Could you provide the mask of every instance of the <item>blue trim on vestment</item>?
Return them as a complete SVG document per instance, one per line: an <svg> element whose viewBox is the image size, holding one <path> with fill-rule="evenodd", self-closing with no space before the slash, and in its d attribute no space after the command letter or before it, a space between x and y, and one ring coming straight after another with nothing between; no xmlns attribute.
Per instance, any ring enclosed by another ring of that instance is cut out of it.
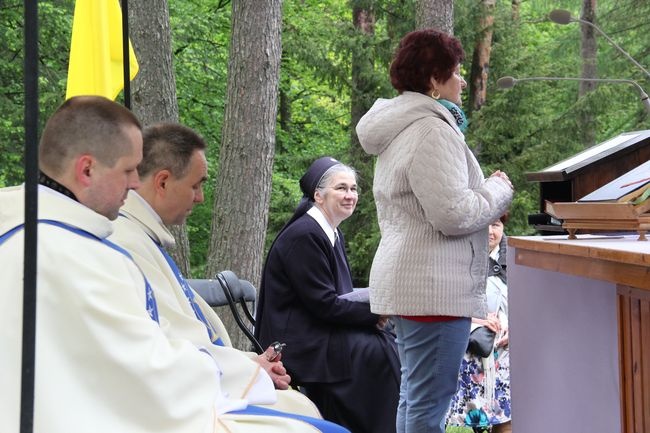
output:
<svg viewBox="0 0 650 433"><path fill-rule="evenodd" d="M295 419L305 422L315 427L323 433L351 433L349 430L335 423L321 419L290 413L249 405L246 409L230 412L228 414L254 415L263 416L271 416Z"/></svg>
<svg viewBox="0 0 650 433"><path fill-rule="evenodd" d="M110 241L99 237L89 232L79 228L71 226L56 220L40 219L37 222L47 224L61 228L87 238L96 240L121 253L127 257L135 264L131 255L124 249ZM146 300L146 308L151 318L157 322L159 322L157 306L153 291L145 275L141 272L145 282ZM21 223L0 236L0 245L25 226Z"/></svg>
<svg viewBox="0 0 650 433"><path fill-rule="evenodd" d="M220 346L224 346L223 340L218 335L212 324L207 319L201 310L195 299L194 293L189 284L183 276L175 262L172 258L161 245L154 241L156 245L172 270L186 297L198 320L199 320L205 325L209 337L213 344Z"/></svg>

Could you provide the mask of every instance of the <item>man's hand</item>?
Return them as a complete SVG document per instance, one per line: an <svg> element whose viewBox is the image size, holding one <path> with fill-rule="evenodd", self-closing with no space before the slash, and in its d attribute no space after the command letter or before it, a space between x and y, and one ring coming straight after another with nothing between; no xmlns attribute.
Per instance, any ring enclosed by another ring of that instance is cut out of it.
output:
<svg viewBox="0 0 650 433"><path fill-rule="evenodd" d="M257 357L257 361L260 365L268 374L271 378L276 389L284 390L288 389L291 381L291 377L287 373L285 368L280 360L282 355L278 354L274 361L269 361L265 354L262 354Z"/></svg>

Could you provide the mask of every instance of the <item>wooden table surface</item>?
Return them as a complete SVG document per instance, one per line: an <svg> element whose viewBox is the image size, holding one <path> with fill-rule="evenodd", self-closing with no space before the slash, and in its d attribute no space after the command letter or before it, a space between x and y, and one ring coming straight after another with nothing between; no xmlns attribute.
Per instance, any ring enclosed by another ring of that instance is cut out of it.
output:
<svg viewBox="0 0 650 433"><path fill-rule="evenodd" d="M508 237L508 245L517 249L515 260L517 264L574 275L593 278L650 290L650 241L639 241L637 233L614 235L578 235L578 239L569 240L566 235L515 237Z"/></svg>

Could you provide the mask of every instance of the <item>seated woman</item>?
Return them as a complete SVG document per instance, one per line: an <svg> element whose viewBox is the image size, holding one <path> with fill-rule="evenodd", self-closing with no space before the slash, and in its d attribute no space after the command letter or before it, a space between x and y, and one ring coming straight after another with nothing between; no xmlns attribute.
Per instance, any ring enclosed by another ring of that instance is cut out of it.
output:
<svg viewBox="0 0 650 433"><path fill-rule="evenodd" d="M487 320L472 318L472 328L484 325L496 333L493 350L487 358L483 358L467 350L461 365L457 392L452 400L447 419L448 425L466 425L472 427L475 432L487 432L491 429L491 433L511 433L511 412L508 333L508 313L506 263L506 238L504 234L504 225L508 217L507 213L490 225L489 232L490 266L487 279L486 292L489 312Z"/></svg>
<svg viewBox="0 0 650 433"><path fill-rule="evenodd" d="M358 200L356 174L353 169L328 156L315 160L299 182L304 198L290 220L279 233L269 251L263 273L256 318L256 336L264 347L276 340L286 344L282 360L292 377L292 382L301 385L320 410L324 418L342 425L356 433L395 433L395 420L399 389L399 362L393 335L383 329L387 318L371 313L369 303L349 301L341 296L353 291L351 274L345 251L343 237L337 226L353 213Z"/></svg>

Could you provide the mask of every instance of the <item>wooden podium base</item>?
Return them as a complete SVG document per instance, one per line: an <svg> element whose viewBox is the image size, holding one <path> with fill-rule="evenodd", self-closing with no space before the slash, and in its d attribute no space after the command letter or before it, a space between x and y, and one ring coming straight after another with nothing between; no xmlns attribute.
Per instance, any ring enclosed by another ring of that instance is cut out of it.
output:
<svg viewBox="0 0 650 433"><path fill-rule="evenodd" d="M593 236L585 235L576 240L567 240L565 236L508 237L509 324L511 331L510 338L512 410L513 430L519 433L577 432L650 433L650 244L636 241L635 235Z"/></svg>

